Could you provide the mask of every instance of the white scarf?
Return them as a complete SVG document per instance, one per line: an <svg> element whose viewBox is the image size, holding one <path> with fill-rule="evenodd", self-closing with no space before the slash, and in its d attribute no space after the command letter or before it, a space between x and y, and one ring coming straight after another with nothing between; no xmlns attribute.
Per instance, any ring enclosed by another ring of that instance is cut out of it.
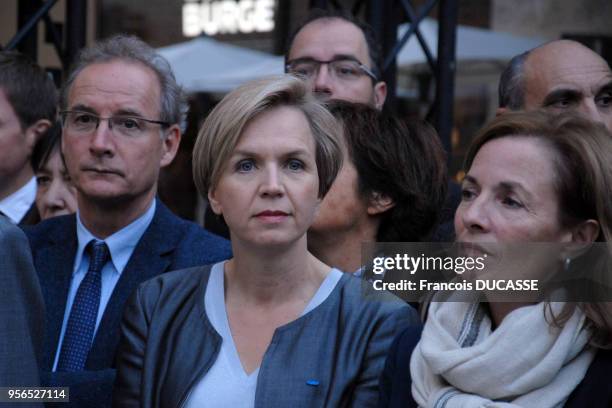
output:
<svg viewBox="0 0 612 408"><path fill-rule="evenodd" d="M589 333L584 328L584 315L578 308L562 328L551 327L545 319L544 303L517 308L506 316L499 327L492 331L490 319L480 303L432 302L422 336L412 355L410 367L412 380L412 394L420 407L443 408L460 408L483 407L491 408L530 407L546 408L562 406L572 392L582 380L595 354L587 345ZM556 315L562 308L564 303L551 303L552 310Z"/></svg>

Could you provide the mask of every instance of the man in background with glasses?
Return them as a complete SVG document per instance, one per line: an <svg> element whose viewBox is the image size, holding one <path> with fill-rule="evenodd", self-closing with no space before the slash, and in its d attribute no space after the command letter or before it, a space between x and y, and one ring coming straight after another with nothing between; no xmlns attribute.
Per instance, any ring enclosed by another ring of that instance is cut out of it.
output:
<svg viewBox="0 0 612 408"><path fill-rule="evenodd" d="M286 65L285 70L308 81L316 95L325 100L341 100L360 103L382 110L387 94L387 84L380 79L382 62L381 49L375 38L371 27L345 12L314 10L296 30L290 39L285 59ZM393 202L383 192L387 190L387 185L371 186L373 195L377 198L374 203L368 196L364 200L370 204L364 207L359 181L367 176L359 173L350 156L345 156L342 168L322 204L309 235L309 248L313 254L332 266L347 269L348 259L356 259L355 252L360 252L361 242L376 242L380 220L388 215L394 205L380 206L378 202ZM452 235L452 213L435 239L443 240ZM315 242L321 236L334 237L328 242ZM454 198L448 205L453 213L458 199ZM345 272L356 272L351 268Z"/></svg>
<svg viewBox="0 0 612 408"><path fill-rule="evenodd" d="M381 110L387 94L387 84L382 81L380 72L381 52L370 27L347 14L316 10L300 25L291 38L286 56L286 71L300 76L311 83L312 88L317 95L325 99L345 100L369 105Z"/></svg>
<svg viewBox="0 0 612 408"><path fill-rule="evenodd" d="M27 231L47 308L47 321L43 351L43 382L48 386L70 386L70 403L75 406L110 406L112 385L114 380L114 358L119 338L119 325L125 302L140 282L167 271L216 262L230 257L229 243L174 215L156 198L159 170L172 162L178 149L187 111L185 96L176 82L167 62L150 47L134 37L117 36L96 44L81 53L62 90L60 104L63 130L61 146L68 172L77 190L78 214L49 219Z"/></svg>

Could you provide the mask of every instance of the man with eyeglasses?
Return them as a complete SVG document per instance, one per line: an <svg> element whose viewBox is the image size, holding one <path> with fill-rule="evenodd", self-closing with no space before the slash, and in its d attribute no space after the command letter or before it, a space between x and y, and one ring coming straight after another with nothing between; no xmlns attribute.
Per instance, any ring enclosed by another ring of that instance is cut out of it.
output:
<svg viewBox="0 0 612 408"><path fill-rule="evenodd" d="M78 214L49 219L27 231L46 303L47 317L43 351L43 382L48 386L70 386L70 403L74 406L110 406L112 386L114 379L114 359L119 338L119 325L125 302L139 283L163 272L216 262L230 257L229 243L174 215L156 197L159 170L172 162L179 146L187 108L186 100L167 63L150 47L134 37L117 36L95 44L81 53L61 92L62 150L68 172L77 190Z"/></svg>
<svg viewBox="0 0 612 408"><path fill-rule="evenodd" d="M299 26L290 40L286 58L286 71L300 76L310 83L314 92L323 99L335 99L361 103L382 109L387 93L386 83L380 80L380 48L376 42L370 27L345 13L316 10Z"/></svg>
<svg viewBox="0 0 612 408"><path fill-rule="evenodd" d="M296 30L290 39L286 58L286 71L300 77L309 82L316 95L325 100L340 100L362 103L382 111L387 92L386 83L380 80L381 50L370 27L349 14L335 11L314 10ZM381 179L378 185L371 185L372 194L364 198L359 184L367 175L359 172L351 156L346 154L341 170L324 200L309 234L309 248L313 254L325 262L348 272L361 271L350 260L358 259L362 242L376 242L381 221L390 213L395 204L384 192L388 187ZM436 240L446 240L452 233L452 213L436 234ZM454 213L457 199L451 199L449 212ZM320 236L333 237L330 241L322 242ZM377 205L381 202L390 202L387 206ZM410 224L402 227L410 229Z"/></svg>

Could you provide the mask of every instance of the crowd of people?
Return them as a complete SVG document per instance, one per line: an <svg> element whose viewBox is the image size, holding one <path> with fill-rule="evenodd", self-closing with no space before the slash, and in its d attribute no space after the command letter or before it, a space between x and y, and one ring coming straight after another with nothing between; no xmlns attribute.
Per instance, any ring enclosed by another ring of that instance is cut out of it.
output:
<svg viewBox="0 0 612 408"><path fill-rule="evenodd" d="M468 151L461 188L447 179L446 156L434 129L425 122L405 120L383 109L388 86L381 79L381 52L369 27L346 13L315 11L290 36L284 75L246 83L225 96L202 123L193 152L193 178L211 219L224 226L219 235L173 214L157 196L159 172L174 160L186 126L187 100L167 61L136 37L120 35L97 42L81 51L59 93L42 68L16 52L0 52L0 267L4 283L0 289L0 387L69 387L69 403L57 401L60 406L95 407L609 407L612 403L609 375L612 371L612 303L580 301L502 302L495 298L448 302L433 292L419 304L408 304L388 292L374 290L363 277L362 243L452 241L486 252L484 244L550 243L574 249L563 259L550 259L539 273L554 276L590 254L576 249L599 242L612 255L612 71L600 55L569 39L549 42L512 59L500 79L498 113L475 137Z"/></svg>

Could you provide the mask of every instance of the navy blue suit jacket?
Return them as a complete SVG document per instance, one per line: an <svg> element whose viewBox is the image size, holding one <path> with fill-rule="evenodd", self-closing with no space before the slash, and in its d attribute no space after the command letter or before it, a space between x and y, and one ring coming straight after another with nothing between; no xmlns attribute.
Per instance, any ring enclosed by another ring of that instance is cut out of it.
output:
<svg viewBox="0 0 612 408"><path fill-rule="evenodd" d="M412 396L411 392L410 359L413 351L420 339L422 330L422 325L411 326L406 329L397 336L391 345L379 383L379 408L407 408L418 407Z"/></svg>
<svg viewBox="0 0 612 408"><path fill-rule="evenodd" d="M38 273L47 312L43 348L42 381L50 386L70 385L70 399L74 406L109 406L114 374L114 361L119 338L119 328L124 306L130 295L140 283L165 272L213 263L231 257L231 251L229 242L212 234L195 224L181 219L174 215L158 200L153 220L141 238L120 277L104 312L85 365L85 371L74 373L50 373L56 353L72 275L77 243L75 215L62 216L49 219L35 226L24 228L30 242L35 266Z"/></svg>

